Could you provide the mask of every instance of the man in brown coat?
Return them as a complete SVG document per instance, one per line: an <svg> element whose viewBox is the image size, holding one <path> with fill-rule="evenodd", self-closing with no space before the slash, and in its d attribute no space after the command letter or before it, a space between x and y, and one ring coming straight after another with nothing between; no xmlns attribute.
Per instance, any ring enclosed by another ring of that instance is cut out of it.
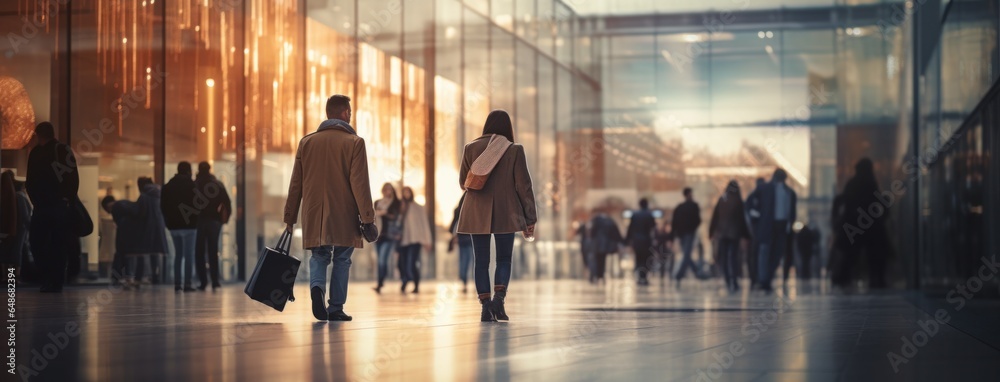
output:
<svg viewBox="0 0 1000 382"><path fill-rule="evenodd" d="M364 240L358 228L359 223L373 224L375 217L370 191L366 149L364 140L358 136L348 122L352 114L349 98L343 95L334 95L328 99L326 106L327 120L320 125L317 131L302 138L298 147L284 213L284 221L287 225L286 230L291 233L302 206L303 248L311 249L312 255L309 262L313 314L318 320L349 321L353 318L344 313L343 306L346 301L351 255L355 247L363 247ZM329 305L324 309L323 301L327 267L333 259L331 276Z"/></svg>

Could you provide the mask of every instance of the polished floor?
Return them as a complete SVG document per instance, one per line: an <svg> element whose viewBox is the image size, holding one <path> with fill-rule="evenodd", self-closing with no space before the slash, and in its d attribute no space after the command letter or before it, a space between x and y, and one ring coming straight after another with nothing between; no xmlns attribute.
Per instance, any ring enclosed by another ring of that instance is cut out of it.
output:
<svg viewBox="0 0 1000 382"><path fill-rule="evenodd" d="M597 287L579 281L514 281L507 303L510 323L480 323L473 290L463 295L459 283L424 283L420 295L402 294L391 286L376 296L369 283L351 283L347 310L356 320L346 323L319 323L312 320L305 284L295 291L301 299L279 313L246 298L240 285L229 285L217 291L175 294L171 287L147 287L137 292L100 287L69 289L60 295L42 294L33 289L17 290L17 372L39 381L472 381L594 381L875 381L898 380L929 381L996 380L1000 372L1000 351L946 324L935 328L926 322L933 318L906 300L903 293L852 295L835 294L816 283L794 286L770 296L754 293L726 294L716 281L689 281L679 291L669 284L640 287L621 279ZM900 337L918 340L911 350ZM890 352L900 355L895 366L889 359Z"/></svg>

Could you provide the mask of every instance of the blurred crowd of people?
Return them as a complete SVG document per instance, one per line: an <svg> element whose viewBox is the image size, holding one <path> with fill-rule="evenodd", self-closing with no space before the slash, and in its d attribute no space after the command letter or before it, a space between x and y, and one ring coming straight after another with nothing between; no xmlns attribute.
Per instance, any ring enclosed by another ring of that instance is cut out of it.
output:
<svg viewBox="0 0 1000 382"><path fill-rule="evenodd" d="M111 262L108 270L112 283L128 288L138 288L144 277L152 283L166 282L168 274L164 262L169 250L167 234L172 238L175 251L173 279L176 291L195 291L191 286L192 273L197 273L204 291L207 287L210 274L212 287L219 287L218 255L221 226L227 222L232 211L231 201L224 185L211 174L211 165L206 162L199 163L197 176L193 180L190 162L180 162L177 174L162 188L149 177L140 177L135 181L140 194L136 200L117 200L110 186L100 201L102 211L88 211L79 196L79 173L75 156L68 145L57 140L52 123L42 121L35 129L35 145L29 152L25 181L17 181L12 171L5 171L1 176L3 222L0 234L0 263L17 269L18 281L40 283L42 292L60 293L65 283L74 281L81 273L81 237L88 236L96 230L99 234L99 252L110 254ZM107 216L95 229L91 213Z"/></svg>
<svg viewBox="0 0 1000 382"><path fill-rule="evenodd" d="M711 264L704 259L705 246L699 236L702 220L702 209L694 199L692 188L682 190L684 200L675 207L668 220L660 210L651 210L649 200L641 199L637 210L629 212L626 234L622 235L618 225L605 209L595 209L590 218L577 224L575 233L580 242L581 260L586 266L590 283L601 283L605 278L608 255L620 254L629 246L635 258L635 280L640 285L649 285L650 274L659 274L661 280L671 278L678 288L689 273L700 280L719 275L729 291L740 291L740 279L747 276L751 288L769 293L773 291L774 278L779 270L783 270L783 281L787 283L793 268L798 278L809 279L814 276L813 263L820 251L822 236L816 222L802 222L798 218L798 196L786 182L789 175L781 168L775 170L770 180L757 178L755 189L744 198L736 181L729 181L712 210L707 236L711 242ZM871 287L884 287L885 255L888 251L883 228L876 228L865 235L866 239L858 244L849 243L843 234L835 235L832 258L826 266L835 285L843 286L853 278L855 263L863 251L870 262ZM843 194L836 199L833 211L834 233L841 233L841 227L865 196L877 191L869 160L864 160L858 164L857 175L848 182ZM662 224L657 224L657 218L663 218Z"/></svg>

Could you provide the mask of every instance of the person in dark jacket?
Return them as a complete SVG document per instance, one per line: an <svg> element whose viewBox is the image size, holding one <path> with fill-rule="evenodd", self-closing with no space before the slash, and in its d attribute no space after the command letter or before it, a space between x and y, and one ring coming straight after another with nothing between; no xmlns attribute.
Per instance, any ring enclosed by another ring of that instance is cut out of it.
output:
<svg viewBox="0 0 1000 382"><path fill-rule="evenodd" d="M692 255L695 245L697 230L701 223L700 211L700 207L693 199L692 190L689 186L683 189L684 201L675 208L672 218L672 231L675 237L680 239L680 243L682 251L682 258L681 263L676 275L676 284L679 289L680 283L685 276L689 268L695 273L696 278L698 270L692 259Z"/></svg>
<svg viewBox="0 0 1000 382"><path fill-rule="evenodd" d="M591 220L591 235L594 257L591 263L591 282L596 283L604 280L606 264L606 259L609 254L618 252L620 246L624 241L617 225L605 212L597 212Z"/></svg>
<svg viewBox="0 0 1000 382"><path fill-rule="evenodd" d="M183 291L188 292L196 290L192 287L192 276L195 271L194 257L195 253L197 233L197 216L195 206L195 184L192 178L192 168L190 162L182 161L177 165L177 174L166 184L162 187L160 205L166 227L169 231L175 250L175 255L173 263L175 291ZM181 282L183 274L183 289Z"/></svg>
<svg viewBox="0 0 1000 382"><path fill-rule="evenodd" d="M18 200L15 189L13 172L8 170L0 174L0 265L2 265L4 270L15 267L18 262L19 252L14 252L15 242L17 240L18 222ZM17 250L20 250L19 244Z"/></svg>
<svg viewBox="0 0 1000 382"><path fill-rule="evenodd" d="M760 177L756 179L756 187L747 197L745 205L745 212L750 224L749 226L752 232L758 232L760 220L761 215L760 210L760 196L762 188L766 183L764 178ZM753 290L759 285L758 280L759 268L758 264L759 252L760 238L753 236L751 240L750 249L746 259L748 268L748 273L750 280L750 289Z"/></svg>
<svg viewBox="0 0 1000 382"><path fill-rule="evenodd" d="M658 269L660 269L660 274L661 282L667 275L671 275L674 263L674 254L673 247L674 237L671 231L671 224L665 221L656 232L655 241L655 254L657 258L656 264Z"/></svg>
<svg viewBox="0 0 1000 382"><path fill-rule="evenodd" d="M862 254L867 258L869 275L869 285L873 288L882 288L886 287L885 274L886 262L891 250L884 223L888 216L891 203L885 203L882 199L888 199L894 196L885 196L879 188L874 172L873 162L866 157L857 162L855 168L856 174L845 184L840 201L843 206L836 206L835 213L840 212L835 218L834 230L844 233L839 244L843 251L835 283L843 287L852 280L851 274L854 264ZM877 211L882 213L873 214Z"/></svg>
<svg viewBox="0 0 1000 382"><path fill-rule="evenodd" d="M653 243L653 238L656 227L656 223L652 213L649 209L649 201L644 198L639 201L640 210L633 213L626 235L626 242L630 243L635 254L635 267L638 272L637 281L638 285L648 285L647 273L653 264L649 262Z"/></svg>
<svg viewBox="0 0 1000 382"><path fill-rule="evenodd" d="M453 234L449 247L449 253L456 244L458 248L459 260L458 269L459 277L463 284L462 292L467 293L468 274L473 264L474 248L471 235L457 233L456 230L460 215L461 208L465 198L463 193L463 195L454 211L453 219L448 230Z"/></svg>
<svg viewBox="0 0 1000 382"><path fill-rule="evenodd" d="M591 264L594 257L591 234L590 219L586 219L578 222L576 227L575 234L579 241L581 258L581 263L588 273L590 273L592 269ZM589 275L588 280L593 281L592 275Z"/></svg>
<svg viewBox="0 0 1000 382"><path fill-rule="evenodd" d="M754 235L759 238L758 281L761 288L769 294L772 290L771 282L778 266L786 251L791 250L789 238L791 233L791 227L796 218L796 193L784 183L788 175L783 169L777 168L774 173L770 182L766 183L760 190L760 219Z"/></svg>
<svg viewBox="0 0 1000 382"><path fill-rule="evenodd" d="M25 187L35 209L32 218L29 240L38 268L43 280L41 291L59 293L66 279L66 271L67 259L79 257L73 255L74 241L79 244L79 238L75 236L70 222L74 213L72 209L78 193L79 185L79 175L74 154L69 146L56 140L54 126L48 122L43 122L36 125L35 134L37 145L29 152Z"/></svg>
<svg viewBox="0 0 1000 382"><path fill-rule="evenodd" d="M730 180L724 193L719 199L714 209L709 229L709 235L718 247L719 263L722 268L728 290L735 291L740 290L737 272L740 266L739 257L739 246L750 238L750 231L745 218L744 207L738 183L734 180Z"/></svg>
<svg viewBox="0 0 1000 382"><path fill-rule="evenodd" d="M812 223L807 223L796 235L796 243L801 260L801 268L798 269L798 277L802 279L811 279L811 261L815 251L814 248L820 241L820 234L818 230L814 228ZM785 280L788 277L786 271Z"/></svg>
<svg viewBox="0 0 1000 382"><path fill-rule="evenodd" d="M231 201L225 186L211 172L211 164L203 161L198 164L198 173L195 180L195 204L197 211L195 261L195 266L201 285L197 288L203 292L208 286L208 270L210 273L213 290L221 286L219 279L219 244L222 225L227 222L232 210ZM208 263L208 269L206 269L206 255Z"/></svg>
<svg viewBox="0 0 1000 382"><path fill-rule="evenodd" d="M116 200L110 195L101 200L102 207L112 215L116 225L116 240L114 273L119 273L124 276L123 284L125 288L138 288L141 268L149 263L152 274L150 278L156 278L158 273L163 274L156 263L162 263L161 257L168 249L166 231L160 206L160 188L147 177L140 177L137 182L137 187L140 191L140 196L136 201Z"/></svg>

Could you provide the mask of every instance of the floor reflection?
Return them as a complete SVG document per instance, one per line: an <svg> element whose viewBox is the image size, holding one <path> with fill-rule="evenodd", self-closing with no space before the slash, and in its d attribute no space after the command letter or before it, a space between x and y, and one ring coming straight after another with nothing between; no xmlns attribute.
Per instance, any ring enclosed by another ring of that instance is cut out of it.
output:
<svg viewBox="0 0 1000 382"><path fill-rule="evenodd" d="M689 381L710 370L715 380L786 379L837 380L843 377L890 380L903 379L927 380L948 379L944 371L961 367L963 377L995 376L1000 370L999 351L945 324L917 356L896 373L885 360L885 353L899 350L902 336L912 336L928 316L898 293L845 295L828 293L821 283L794 283L772 295L746 291L730 295L718 280L687 283L680 291L668 283L639 288L625 280L613 280L603 287L566 279L562 281L519 281L506 300L511 322L481 323L475 295L457 293L457 283L427 283L424 294L374 294L364 282L352 286L346 308L354 322L314 322L308 300L294 303L279 313L246 298L239 285L229 285L214 293L173 293L172 288L154 288L111 294L104 300L97 298L102 288L69 289L61 295L43 295L31 290L18 290L22 317L18 331L18 366L29 372L36 352L42 356L35 380L156 380L269 381L276 380L355 381L402 380L464 381L549 380L584 379ZM61 337L70 322L79 325L77 336ZM738 342L742 351L728 359L724 353Z"/></svg>

